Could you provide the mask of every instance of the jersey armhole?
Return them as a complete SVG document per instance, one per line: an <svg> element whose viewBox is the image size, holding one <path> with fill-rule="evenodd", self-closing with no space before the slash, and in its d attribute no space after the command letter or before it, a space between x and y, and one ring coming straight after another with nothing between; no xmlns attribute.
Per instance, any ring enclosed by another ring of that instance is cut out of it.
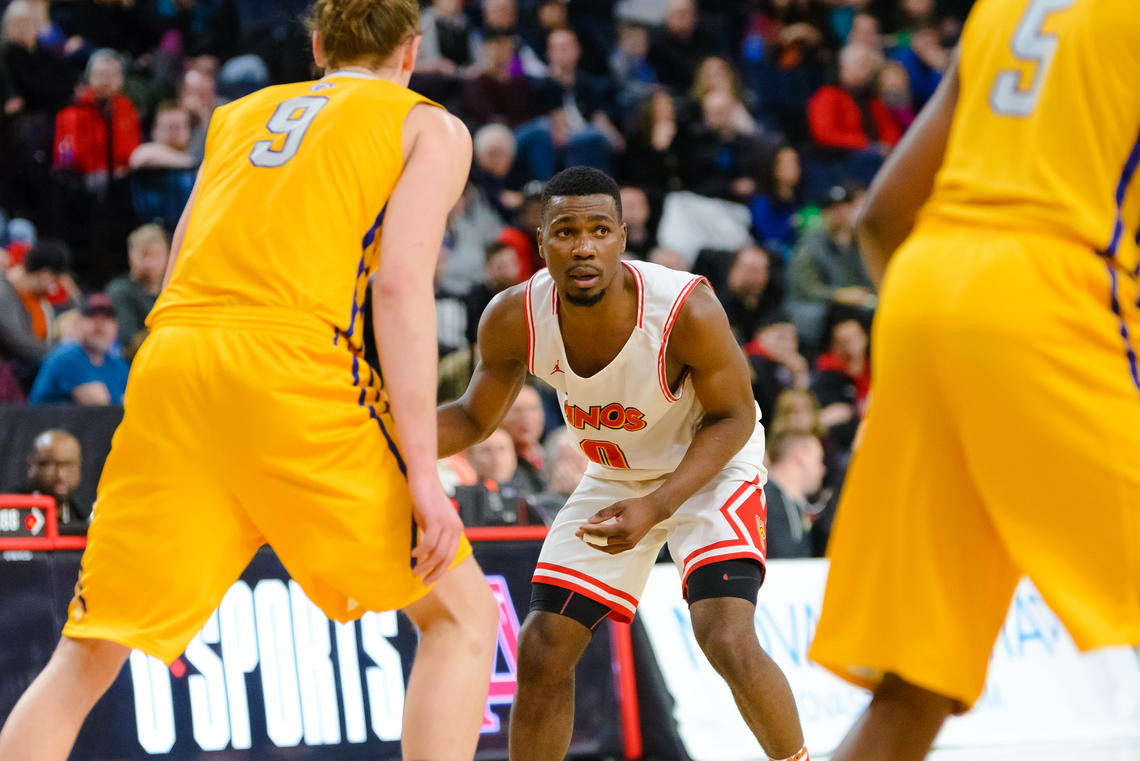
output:
<svg viewBox="0 0 1140 761"><path fill-rule="evenodd" d="M534 376L535 324L533 315L531 294L533 282L533 277L527 280L524 292L525 323L527 335L527 369L530 374Z"/></svg>
<svg viewBox="0 0 1140 761"><path fill-rule="evenodd" d="M667 350L672 329L683 305L690 293L702 282L709 284L704 276L694 276L682 289L675 300L665 324L658 359L658 377L660 389L668 402L678 402L682 397L684 386L688 372L682 373L677 394L673 393L669 387L667 374L666 361Z"/></svg>

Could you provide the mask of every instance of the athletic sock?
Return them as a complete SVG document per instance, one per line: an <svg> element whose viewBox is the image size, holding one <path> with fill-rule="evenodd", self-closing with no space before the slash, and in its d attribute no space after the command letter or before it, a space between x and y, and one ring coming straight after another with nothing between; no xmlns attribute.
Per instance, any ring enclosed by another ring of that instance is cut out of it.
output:
<svg viewBox="0 0 1140 761"><path fill-rule="evenodd" d="M778 760L774 759L771 761L810 761L810 760L806 746L805 746L792 756L786 759Z"/></svg>

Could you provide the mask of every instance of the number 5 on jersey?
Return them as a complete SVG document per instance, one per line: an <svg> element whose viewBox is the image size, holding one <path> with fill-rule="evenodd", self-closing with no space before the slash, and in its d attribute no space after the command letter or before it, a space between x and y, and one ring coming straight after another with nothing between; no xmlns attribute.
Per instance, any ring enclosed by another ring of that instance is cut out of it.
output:
<svg viewBox="0 0 1140 761"><path fill-rule="evenodd" d="M1022 73L1017 70L1003 70L996 79L990 98L991 109L1000 116L1028 117L1035 108L1047 73L1058 46L1057 34L1042 31L1048 16L1072 6L1076 0L1032 0L1019 23L1011 41L1011 51L1018 61L1034 64L1031 81L1026 89L1022 87Z"/></svg>
<svg viewBox="0 0 1140 761"><path fill-rule="evenodd" d="M265 168L277 168L282 166L295 156L307 131L318 113L329 101L328 97L316 96L299 96L280 103L266 125L268 131L275 135L274 139L256 141L248 158L254 166ZM283 144L278 148L273 147L280 142L279 136L284 136Z"/></svg>

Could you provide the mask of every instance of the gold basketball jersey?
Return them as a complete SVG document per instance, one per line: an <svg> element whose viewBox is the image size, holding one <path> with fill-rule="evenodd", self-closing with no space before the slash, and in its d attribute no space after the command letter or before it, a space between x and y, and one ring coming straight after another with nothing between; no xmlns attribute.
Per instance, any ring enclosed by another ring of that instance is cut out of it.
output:
<svg viewBox="0 0 1140 761"><path fill-rule="evenodd" d="M1042 231L1072 239L1120 260L1130 271L1137 266L1137 230L1140 225L1140 191L1132 181L1140 155L1140 13L1135 0L978 0L964 30L959 59L960 92L946 154L924 214L930 217L978 226Z"/></svg>
<svg viewBox="0 0 1140 761"><path fill-rule="evenodd" d="M375 269L385 206L402 170L402 124L413 105L429 100L392 82L350 73L335 73L321 80L269 87L216 110L210 126L197 196L172 278L155 306L152 321L174 310L239 307L269 307L296 311L320 318L357 349L360 345L361 306L370 273Z"/></svg>

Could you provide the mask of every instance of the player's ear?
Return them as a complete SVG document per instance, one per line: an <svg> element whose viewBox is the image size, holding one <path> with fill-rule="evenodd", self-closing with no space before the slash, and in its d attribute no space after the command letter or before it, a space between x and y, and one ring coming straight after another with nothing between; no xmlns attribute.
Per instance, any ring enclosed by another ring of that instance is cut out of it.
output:
<svg viewBox="0 0 1140 761"><path fill-rule="evenodd" d="M422 40L422 35L417 35L411 39L404 52L401 63L403 68L410 73L414 68L418 53L418 50Z"/></svg>
<svg viewBox="0 0 1140 761"><path fill-rule="evenodd" d="M317 67L323 70L327 67L327 60L323 46L323 41L318 31L314 30L311 34L311 42L313 58Z"/></svg>

